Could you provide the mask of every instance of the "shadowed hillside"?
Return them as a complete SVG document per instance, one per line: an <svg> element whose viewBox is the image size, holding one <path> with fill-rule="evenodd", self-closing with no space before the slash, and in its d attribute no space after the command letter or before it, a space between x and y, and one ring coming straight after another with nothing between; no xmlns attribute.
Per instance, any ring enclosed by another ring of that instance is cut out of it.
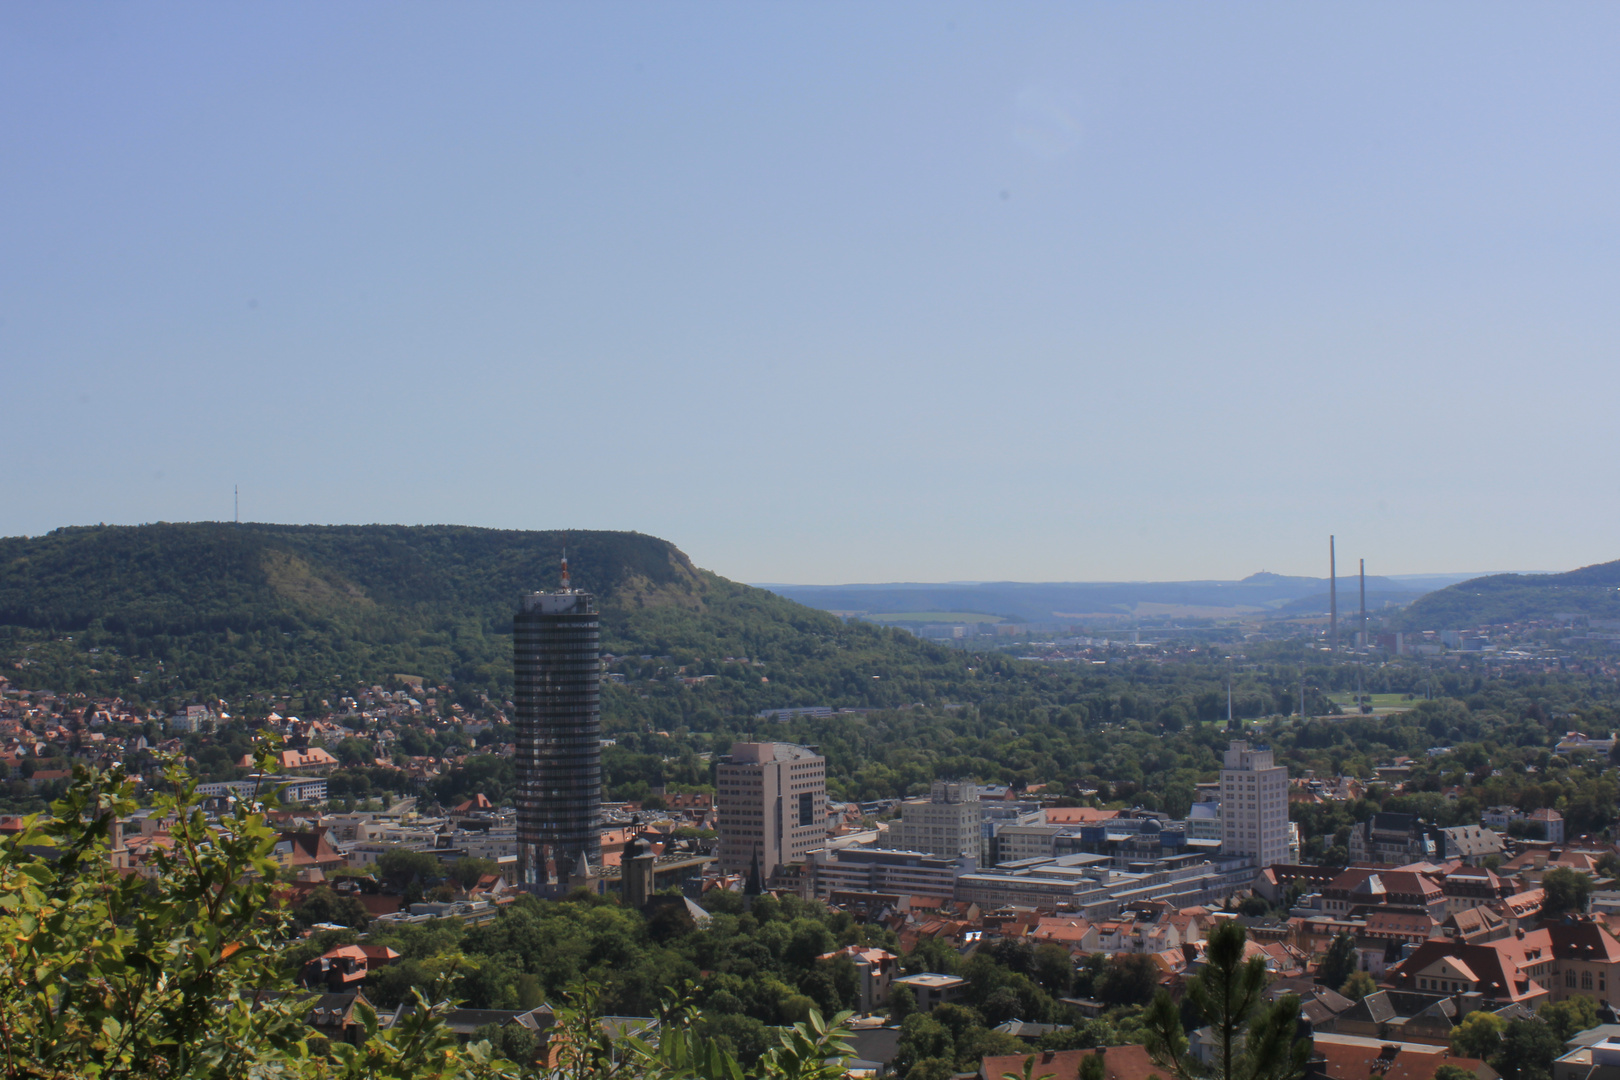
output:
<svg viewBox="0 0 1620 1080"><path fill-rule="evenodd" d="M891 630L846 624L835 617L698 569L669 542L636 533L506 531L447 526L295 526L201 523L62 529L41 537L0 539L0 648L18 685L119 694L150 701L216 694L233 701L258 692L322 698L402 672L453 684L458 697L510 693L511 615L523 592L556 587L565 542L574 585L596 593L602 611L604 652L653 658L671 672L683 716L719 715L793 704L884 706L936 701L961 684L967 663L960 655ZM640 697L609 690L609 708L620 715L646 709ZM680 667L716 678L688 691L677 677Z"/></svg>
<svg viewBox="0 0 1620 1080"><path fill-rule="evenodd" d="M1610 619L1620 618L1620 560L1557 574L1502 574L1472 579L1423 596L1391 620L1400 628L1413 630L1465 628L1485 624L1548 619L1563 613Z"/></svg>

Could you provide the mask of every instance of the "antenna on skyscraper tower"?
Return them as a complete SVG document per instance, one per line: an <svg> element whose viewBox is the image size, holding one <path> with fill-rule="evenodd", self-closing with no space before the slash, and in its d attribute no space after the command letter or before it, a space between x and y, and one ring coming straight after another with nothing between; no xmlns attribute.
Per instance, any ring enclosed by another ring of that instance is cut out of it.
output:
<svg viewBox="0 0 1620 1080"><path fill-rule="evenodd" d="M565 592L570 592L571 588L567 557L566 552L566 546L562 549L561 568L561 584L560 591Z"/></svg>

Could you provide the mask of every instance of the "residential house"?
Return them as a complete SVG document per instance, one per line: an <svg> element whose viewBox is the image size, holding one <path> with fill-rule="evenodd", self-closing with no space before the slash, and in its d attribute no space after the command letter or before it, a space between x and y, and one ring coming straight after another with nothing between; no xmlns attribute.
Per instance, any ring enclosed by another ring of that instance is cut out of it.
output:
<svg viewBox="0 0 1620 1080"><path fill-rule="evenodd" d="M853 963L860 976L860 1012L868 1013L887 1005L894 975L898 969L898 956L880 948L871 948L852 945L817 958L824 960L832 960L841 956L848 957Z"/></svg>
<svg viewBox="0 0 1620 1080"><path fill-rule="evenodd" d="M1350 836L1349 854L1354 863L1379 863L1399 865L1426 859L1432 860L1443 858L1445 839L1442 831L1425 823L1414 815L1380 812L1353 827Z"/></svg>
<svg viewBox="0 0 1620 1080"><path fill-rule="evenodd" d="M1166 1070L1154 1064L1145 1047L1138 1045L1129 1045L1069 1051L1041 1051L1033 1055L1031 1075L1056 1080L1079 1080L1082 1064L1089 1057L1100 1057L1103 1061L1102 1080L1148 1080L1165 1075ZM1024 1075L1025 1063L1032 1058L1026 1054L985 1057L982 1061L976 1080L1000 1080L1006 1074ZM1368 1080L1364 1074L1354 1080Z"/></svg>
<svg viewBox="0 0 1620 1080"><path fill-rule="evenodd" d="M1500 856L1505 849L1500 835L1492 829L1481 826L1466 825L1444 828L1439 830L1444 842L1440 857L1445 860L1459 860L1468 866L1477 867L1483 865L1484 860L1491 856Z"/></svg>
<svg viewBox="0 0 1620 1080"><path fill-rule="evenodd" d="M902 986L909 987L915 996L918 1012L929 1012L938 1004L958 1002L965 993L966 980L955 976L928 972L892 979L891 988Z"/></svg>
<svg viewBox="0 0 1620 1080"><path fill-rule="evenodd" d="M1531 1005L1544 999L1559 1001L1579 995L1608 1001L1610 983L1620 976L1620 944L1601 925L1589 919L1574 919L1496 940L1470 943L1452 939L1435 939L1424 943L1391 973L1386 982L1395 989L1462 994L1479 993L1484 999L1499 1004L1521 1003Z"/></svg>

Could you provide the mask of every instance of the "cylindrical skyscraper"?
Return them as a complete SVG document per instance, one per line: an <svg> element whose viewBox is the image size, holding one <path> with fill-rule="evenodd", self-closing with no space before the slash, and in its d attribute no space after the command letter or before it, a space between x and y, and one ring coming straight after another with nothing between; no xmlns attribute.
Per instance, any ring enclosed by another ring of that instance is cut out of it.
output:
<svg viewBox="0 0 1620 1080"><path fill-rule="evenodd" d="M569 588L565 561L561 591L527 595L514 619L514 653L519 879L523 889L556 897L600 868L600 785L599 622L592 595Z"/></svg>

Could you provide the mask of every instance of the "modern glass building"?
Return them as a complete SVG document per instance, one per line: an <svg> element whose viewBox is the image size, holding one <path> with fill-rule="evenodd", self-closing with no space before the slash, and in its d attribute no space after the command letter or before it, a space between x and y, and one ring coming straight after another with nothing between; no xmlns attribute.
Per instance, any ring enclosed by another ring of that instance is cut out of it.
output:
<svg viewBox="0 0 1620 1080"><path fill-rule="evenodd" d="M600 686L599 622L592 594L570 589L565 565L561 591L527 595L514 619L514 652L519 878L523 889L555 897L569 891L571 881L600 872Z"/></svg>

